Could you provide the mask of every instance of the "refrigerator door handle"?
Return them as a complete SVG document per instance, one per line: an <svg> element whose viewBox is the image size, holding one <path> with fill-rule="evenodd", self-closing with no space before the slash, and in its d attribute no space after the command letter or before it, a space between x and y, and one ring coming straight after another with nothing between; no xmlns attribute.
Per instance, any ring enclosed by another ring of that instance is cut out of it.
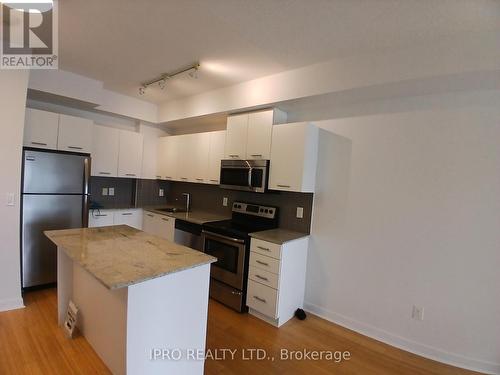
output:
<svg viewBox="0 0 500 375"><path fill-rule="evenodd" d="M83 196L82 219L82 226L87 229L89 218L88 220L89 210L89 187L91 162L90 158L84 158L84 185Z"/></svg>
<svg viewBox="0 0 500 375"><path fill-rule="evenodd" d="M89 195L83 195L83 201L82 220L82 227L84 228L88 228L88 224L89 218L88 219L89 213Z"/></svg>

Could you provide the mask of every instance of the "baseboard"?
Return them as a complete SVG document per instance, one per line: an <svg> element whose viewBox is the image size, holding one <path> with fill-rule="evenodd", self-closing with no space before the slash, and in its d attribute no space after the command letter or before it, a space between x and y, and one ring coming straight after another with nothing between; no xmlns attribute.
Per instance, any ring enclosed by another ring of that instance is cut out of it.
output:
<svg viewBox="0 0 500 375"><path fill-rule="evenodd" d="M324 319L369 337L414 354L433 360L457 367L489 374L500 374L500 364L475 359L452 353L398 336L391 333L334 312L330 311L311 303L306 302L304 306L305 310Z"/></svg>
<svg viewBox="0 0 500 375"><path fill-rule="evenodd" d="M17 309L25 307L22 298L13 298L15 299L10 299L0 300L0 312Z"/></svg>

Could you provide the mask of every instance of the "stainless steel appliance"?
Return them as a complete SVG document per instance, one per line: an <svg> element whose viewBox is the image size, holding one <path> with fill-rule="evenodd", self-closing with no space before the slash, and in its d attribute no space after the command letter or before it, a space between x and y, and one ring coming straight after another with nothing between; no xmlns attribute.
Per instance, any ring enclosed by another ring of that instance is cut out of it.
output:
<svg viewBox="0 0 500 375"><path fill-rule="evenodd" d="M220 187L230 189L255 192L263 193L267 190L268 182L269 160L221 160Z"/></svg>
<svg viewBox="0 0 500 375"><path fill-rule="evenodd" d="M88 219L90 160L89 155L27 149L23 149L22 213L21 245L22 271L22 284L23 288L53 283L57 281L57 254L55 245L42 233L47 230L66 229L70 228L87 227Z"/></svg>
<svg viewBox="0 0 500 375"><path fill-rule="evenodd" d="M228 220L207 223L203 225L202 239L203 243L203 251L217 258L217 262L213 263L211 267L210 296L215 299L240 312L246 311L246 297L250 242L250 233L278 227L278 209L274 207L261 206L239 202L234 202L232 208L232 218Z"/></svg>
<svg viewBox="0 0 500 375"><path fill-rule="evenodd" d="M174 242L181 245L186 246L199 251L203 250L202 238L201 237L202 229L202 225L184 221L186 220L176 219L175 221Z"/></svg>

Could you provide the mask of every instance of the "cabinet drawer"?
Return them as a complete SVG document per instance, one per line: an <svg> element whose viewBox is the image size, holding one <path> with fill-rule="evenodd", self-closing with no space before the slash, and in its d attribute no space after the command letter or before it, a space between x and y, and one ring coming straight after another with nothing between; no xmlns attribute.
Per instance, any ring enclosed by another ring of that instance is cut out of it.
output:
<svg viewBox="0 0 500 375"><path fill-rule="evenodd" d="M277 312L277 290L253 281L254 280L248 280L247 301L247 305L251 308L267 316L272 318L276 318Z"/></svg>
<svg viewBox="0 0 500 375"><path fill-rule="evenodd" d="M249 268L249 273L248 277L252 280L276 289L278 289L279 277L277 274L251 266Z"/></svg>
<svg viewBox="0 0 500 375"><path fill-rule="evenodd" d="M279 260L265 256L255 252L251 251L250 254L250 260L249 265L262 270L268 271L279 275L280 262Z"/></svg>
<svg viewBox="0 0 500 375"><path fill-rule="evenodd" d="M280 259L281 257L281 246L276 244L264 241L259 239L253 238L251 240L251 251L252 251L271 257L276 259Z"/></svg>

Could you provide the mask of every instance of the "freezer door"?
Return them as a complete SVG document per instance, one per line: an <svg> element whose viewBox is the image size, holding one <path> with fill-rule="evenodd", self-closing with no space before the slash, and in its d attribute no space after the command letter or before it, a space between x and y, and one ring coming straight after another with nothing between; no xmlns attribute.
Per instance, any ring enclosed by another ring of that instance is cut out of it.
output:
<svg viewBox="0 0 500 375"><path fill-rule="evenodd" d="M24 150L24 170L23 193L48 194L84 194L86 182L85 180L86 172L85 166L89 163L89 157L78 155L39 151Z"/></svg>
<svg viewBox="0 0 500 375"><path fill-rule="evenodd" d="M82 227L82 209L84 196L80 195L23 195L22 259L22 271L23 287L28 287L56 282L57 278L57 256L56 247L42 232L46 230L52 230Z"/></svg>

